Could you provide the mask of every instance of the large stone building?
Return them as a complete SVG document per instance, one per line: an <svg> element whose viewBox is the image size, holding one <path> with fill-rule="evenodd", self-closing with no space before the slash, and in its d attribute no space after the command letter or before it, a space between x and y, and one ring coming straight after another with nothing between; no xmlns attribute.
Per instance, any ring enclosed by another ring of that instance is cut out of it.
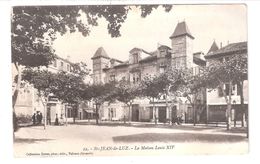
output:
<svg viewBox="0 0 260 164"><path fill-rule="evenodd" d="M110 57L102 47L99 47L92 58L93 62L93 73L92 77L94 83L106 83L112 80L116 80L119 81L123 79L132 82L130 83L135 83L139 81L147 75L156 75L163 72L170 67L182 68L180 67L191 68L197 73L200 67L206 65L203 52L193 53L193 43L194 37L191 33L185 21L177 24L177 25L172 35L170 35L171 47L164 45L158 46L156 50L152 52L148 52L140 48L134 48L129 51L129 57L127 61L121 61ZM124 116L129 120L129 116L132 121L153 121L156 117L159 122L165 122L178 115L184 114L186 122L193 120L193 112L191 107L186 99L181 97L175 99L165 96L160 99L156 100L155 104L156 110L153 111L152 105L148 99L138 99L134 100L130 114L127 106L119 102L113 103L104 103L101 107L101 111L100 115L102 120L122 120ZM206 114L206 107L198 114L201 120ZM201 102L205 104L205 96L201 96Z"/></svg>
<svg viewBox="0 0 260 164"><path fill-rule="evenodd" d="M206 61L208 65L214 61L217 60L222 61L226 61L230 59L236 55L242 54L247 56L247 42L242 42L227 44L226 46L222 47L219 48L215 42L216 41L214 41L209 51L205 56ZM227 104L220 88L217 88L209 92L207 92L207 105L208 121L211 122L225 122L226 120L226 112ZM246 79L244 82L243 91L245 107L243 109L241 106L240 93L237 85L234 85L230 86L227 84L224 85L224 88L227 95L229 91L229 87L233 87L231 88L232 112L231 117L232 121L235 120L240 121L246 118L244 113L247 112L248 104L248 82Z"/></svg>

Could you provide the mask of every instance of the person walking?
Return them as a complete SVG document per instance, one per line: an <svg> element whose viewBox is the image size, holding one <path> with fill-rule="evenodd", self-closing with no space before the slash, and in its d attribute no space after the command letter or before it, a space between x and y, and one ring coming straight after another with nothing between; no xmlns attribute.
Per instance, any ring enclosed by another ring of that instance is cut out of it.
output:
<svg viewBox="0 0 260 164"><path fill-rule="evenodd" d="M39 123L40 125L42 122L42 120L43 116L41 112L39 112L39 121L38 119Z"/></svg>
<svg viewBox="0 0 260 164"><path fill-rule="evenodd" d="M55 123L55 125L59 125L58 114L56 114Z"/></svg>
<svg viewBox="0 0 260 164"><path fill-rule="evenodd" d="M34 113L32 117L33 125L37 124L36 123L36 113Z"/></svg>

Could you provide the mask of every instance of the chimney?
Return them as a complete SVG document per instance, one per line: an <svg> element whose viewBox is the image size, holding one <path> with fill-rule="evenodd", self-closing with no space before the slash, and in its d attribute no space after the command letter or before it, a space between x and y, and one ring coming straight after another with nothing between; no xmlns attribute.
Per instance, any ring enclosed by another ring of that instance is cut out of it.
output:
<svg viewBox="0 0 260 164"><path fill-rule="evenodd" d="M229 45L229 39L227 42L227 45Z"/></svg>
<svg viewBox="0 0 260 164"><path fill-rule="evenodd" d="M69 61L70 61L70 56L68 54L66 59Z"/></svg>
<svg viewBox="0 0 260 164"><path fill-rule="evenodd" d="M222 42L220 42L220 48L222 48Z"/></svg>

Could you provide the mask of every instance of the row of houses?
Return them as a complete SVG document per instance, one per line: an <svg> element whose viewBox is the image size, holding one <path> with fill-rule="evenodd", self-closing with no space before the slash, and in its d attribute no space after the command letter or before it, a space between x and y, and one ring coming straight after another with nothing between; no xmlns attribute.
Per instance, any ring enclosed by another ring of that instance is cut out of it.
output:
<svg viewBox="0 0 260 164"><path fill-rule="evenodd" d="M93 67L92 79L94 84L101 83L105 83L116 80L126 80L132 83L138 83L144 77L148 75L157 75L164 72L169 67L181 68L180 67L192 69L194 74L199 73L199 68L205 66L214 60L225 60L237 54L242 53L247 54L247 42L232 43L222 47L218 47L215 40L207 53L193 51L193 42L195 38L191 33L186 22L179 22L173 32L169 37L171 41L171 47L164 45L158 45L153 52L148 52L142 48L136 47L129 51L128 60L124 61L109 57L103 47L98 48L92 57ZM177 116L183 116L184 122L193 122L194 111L185 97L179 97L163 96L152 103L147 98L138 98L133 101L131 110L124 104L119 102L109 103L106 102L100 106L99 120L107 120L116 121L125 119L135 121L145 122L150 122L156 119L160 122L166 122ZM225 121L226 117L225 111L226 107L224 98L217 89L210 92L206 90L199 95L199 103L196 110L196 122ZM20 91L17 102L16 107L18 113L31 114L38 111L43 111L43 107L40 102L34 88L27 84ZM73 109L68 105L60 103L54 96L50 96L47 112L47 118L50 117L53 123L56 115L56 114L65 116L69 121L74 116ZM78 107L77 119L90 119L95 117L94 104L90 102L82 102ZM233 112L233 119L242 120L242 108L240 108L240 94L237 89L237 85L224 87L232 87ZM67 59L58 58L46 69L56 72L60 70L67 71L71 71L71 67L72 63ZM245 104L248 104L248 82L245 80L243 88L245 99ZM153 108L155 105L155 111Z"/></svg>

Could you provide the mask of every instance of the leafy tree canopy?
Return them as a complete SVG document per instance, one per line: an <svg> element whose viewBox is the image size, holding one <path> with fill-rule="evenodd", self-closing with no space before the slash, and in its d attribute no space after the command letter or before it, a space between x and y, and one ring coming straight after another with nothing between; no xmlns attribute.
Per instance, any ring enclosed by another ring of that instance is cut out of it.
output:
<svg viewBox="0 0 260 164"><path fill-rule="evenodd" d="M247 56L246 54L238 54L234 55L228 60L222 62L218 60L215 60L210 63L207 67L205 71L206 78L208 82L207 83L207 87L210 88L216 88L220 85L231 82L233 84L238 83L244 80L247 80L248 73Z"/></svg>
<svg viewBox="0 0 260 164"><path fill-rule="evenodd" d="M88 6L19 6L13 7L11 35L12 39L12 62L16 64L32 67L36 67L44 65L46 66L50 64L54 57L54 52L51 46L52 42L56 37L56 33L60 33L62 35L68 32L80 32L83 36L87 36L90 32L90 26L98 26L98 19L103 18L108 22L108 27L107 25L108 33L113 37L120 37L120 29L127 17L128 12L134 8L139 8L141 11L141 16L145 17L151 13L153 9L157 9L158 5L141 5L137 6L117 5L90 5ZM163 5L163 6L167 12L171 10L172 6L170 5ZM84 17L84 21L80 18Z"/></svg>

